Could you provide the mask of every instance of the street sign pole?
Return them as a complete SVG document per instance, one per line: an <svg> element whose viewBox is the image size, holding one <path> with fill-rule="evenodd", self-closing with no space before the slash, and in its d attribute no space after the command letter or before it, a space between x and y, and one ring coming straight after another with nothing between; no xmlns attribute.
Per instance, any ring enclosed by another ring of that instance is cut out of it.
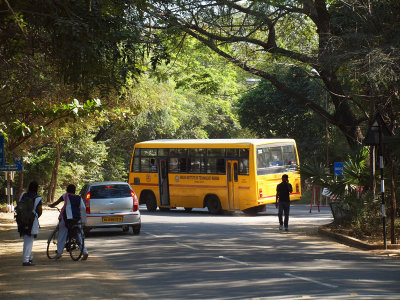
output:
<svg viewBox="0 0 400 300"><path fill-rule="evenodd" d="M383 228L383 232L384 246L387 250L386 233L386 217L384 185L384 172L383 168L384 158L384 142L383 138L387 137L392 135L390 131L386 125L381 115L377 113L374 119L367 132L364 140L364 144L373 147L371 148L377 147L379 159L381 183L381 195L382 199L381 203ZM374 175L374 172L371 174Z"/></svg>
<svg viewBox="0 0 400 300"><path fill-rule="evenodd" d="M387 249L386 232L386 216L384 190L384 179L383 158L383 140L382 129L380 125L379 128L379 138L380 154L379 158L381 178L381 183L382 211L383 232L384 248Z"/></svg>

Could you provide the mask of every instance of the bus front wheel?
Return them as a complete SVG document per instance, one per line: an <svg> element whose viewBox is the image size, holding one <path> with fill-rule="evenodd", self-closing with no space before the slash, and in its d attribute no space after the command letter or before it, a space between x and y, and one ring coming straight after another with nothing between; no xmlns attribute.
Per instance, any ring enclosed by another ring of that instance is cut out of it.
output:
<svg viewBox="0 0 400 300"><path fill-rule="evenodd" d="M211 196L213 197L209 197L207 201L207 207L210 214L221 214L222 210L221 204L219 198L215 196Z"/></svg>

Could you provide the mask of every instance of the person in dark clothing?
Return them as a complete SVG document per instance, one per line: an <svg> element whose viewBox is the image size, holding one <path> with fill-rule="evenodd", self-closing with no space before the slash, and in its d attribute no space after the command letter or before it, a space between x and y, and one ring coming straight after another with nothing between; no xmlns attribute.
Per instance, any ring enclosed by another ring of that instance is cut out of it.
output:
<svg viewBox="0 0 400 300"><path fill-rule="evenodd" d="M278 229L282 230L284 225L285 231L288 231L289 212L290 210L290 194L293 191L292 186L289 182L288 177L285 173L282 177L282 181L281 183L277 185L276 200L276 206L278 209L278 216L280 225ZM282 216L284 212L284 221L283 223ZM279 208L278 205L278 199L279 201Z"/></svg>
<svg viewBox="0 0 400 300"><path fill-rule="evenodd" d="M78 195L75 195L76 189L75 185L71 184L67 187L66 192L55 202L48 207L56 207L59 203L64 202L64 206L61 210L59 217L59 232L57 246L57 252L56 259L59 259L62 255L63 250L67 239L68 233L68 226L70 223L77 222L81 221L82 224L86 224L86 208L82 198ZM86 247L84 244L83 252L83 256L82 260L86 260L88 257L88 252Z"/></svg>
<svg viewBox="0 0 400 300"><path fill-rule="evenodd" d="M23 198L25 194L30 197L34 201L33 206L33 210L35 214L35 218L33 222L30 226L23 227L18 224L18 231L20 235L24 239L23 248L23 266L33 266L33 251L32 253L33 243L34 239L36 238L39 231L39 226L38 219L42 214L42 198L37 195L38 191L38 184L36 181L32 181L29 185L27 193L20 194L19 202Z"/></svg>

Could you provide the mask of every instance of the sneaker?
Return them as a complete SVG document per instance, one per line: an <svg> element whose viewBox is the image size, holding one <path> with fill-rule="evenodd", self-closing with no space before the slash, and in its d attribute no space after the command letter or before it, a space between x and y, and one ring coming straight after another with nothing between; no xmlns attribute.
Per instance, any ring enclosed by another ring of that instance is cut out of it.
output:
<svg viewBox="0 0 400 300"><path fill-rule="evenodd" d="M88 256L88 253L84 253L82 259L83 260L87 260Z"/></svg>
<svg viewBox="0 0 400 300"><path fill-rule="evenodd" d="M288 231L288 227L285 227L285 231Z"/></svg>
<svg viewBox="0 0 400 300"><path fill-rule="evenodd" d="M62 256L62 254L57 253L55 257L56 260L61 258Z"/></svg>
<svg viewBox="0 0 400 300"><path fill-rule="evenodd" d="M279 227L279 230L282 230L283 228L283 226L281 224Z"/></svg>
<svg viewBox="0 0 400 300"><path fill-rule="evenodd" d="M26 262L23 262L22 266L33 266L36 264L34 264L30 261Z"/></svg>

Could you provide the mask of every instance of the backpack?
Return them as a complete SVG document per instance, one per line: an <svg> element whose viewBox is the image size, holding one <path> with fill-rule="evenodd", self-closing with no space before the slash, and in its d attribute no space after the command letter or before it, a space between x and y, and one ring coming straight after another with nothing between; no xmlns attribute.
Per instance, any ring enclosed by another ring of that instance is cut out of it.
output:
<svg viewBox="0 0 400 300"><path fill-rule="evenodd" d="M20 229L21 228L26 228L32 226L33 223L36 215L33 211L34 207L35 199L35 197L31 197L26 193L25 193L22 198L17 204L17 205L15 209L16 215L15 214L16 221Z"/></svg>

